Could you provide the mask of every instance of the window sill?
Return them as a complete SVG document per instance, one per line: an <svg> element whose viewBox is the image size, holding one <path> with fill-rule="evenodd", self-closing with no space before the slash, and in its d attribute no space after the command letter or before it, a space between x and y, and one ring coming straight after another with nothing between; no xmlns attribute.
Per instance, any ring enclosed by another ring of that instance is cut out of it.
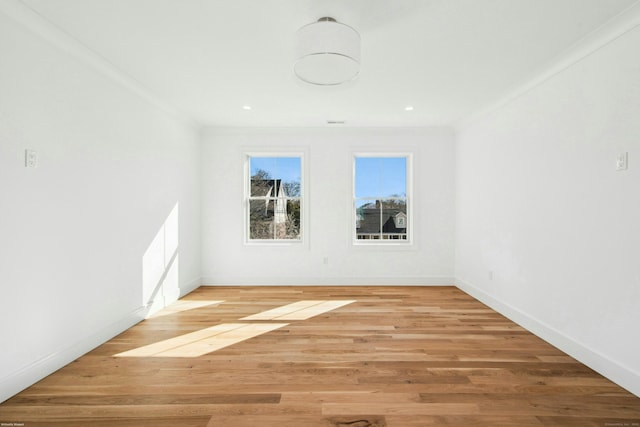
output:
<svg viewBox="0 0 640 427"><path fill-rule="evenodd" d="M265 240L261 241L244 241L244 247L252 247L256 248L267 247L293 248L306 248L307 244L302 240Z"/></svg>
<svg viewBox="0 0 640 427"><path fill-rule="evenodd" d="M418 249L417 245L412 241L399 242L379 241L366 242L356 241L352 241L351 246L354 250L369 251L417 251Z"/></svg>

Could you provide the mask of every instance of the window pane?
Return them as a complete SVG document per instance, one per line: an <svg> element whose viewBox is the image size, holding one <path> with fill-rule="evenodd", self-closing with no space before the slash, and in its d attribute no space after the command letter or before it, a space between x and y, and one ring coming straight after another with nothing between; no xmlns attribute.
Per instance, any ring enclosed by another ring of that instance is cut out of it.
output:
<svg viewBox="0 0 640 427"><path fill-rule="evenodd" d="M406 158L402 157L396 157L394 158L380 158L380 181L381 185L380 192L377 194L381 197L406 197Z"/></svg>
<svg viewBox="0 0 640 427"><path fill-rule="evenodd" d="M394 200L382 200L382 230L384 235L389 239L397 240L398 239L406 239L406 236L408 228L407 217L406 200L402 199L398 199Z"/></svg>
<svg viewBox="0 0 640 427"><path fill-rule="evenodd" d="M357 239L361 240L366 239L378 239L381 231L381 223L380 219L381 209L381 204L379 200L368 200L356 199L356 231Z"/></svg>
<svg viewBox="0 0 640 427"><path fill-rule="evenodd" d="M301 169L301 161L300 157L278 157L276 160L276 168L275 177L282 181L286 196L291 197L300 197Z"/></svg>
<svg viewBox="0 0 640 427"><path fill-rule="evenodd" d="M355 198L370 197L406 197L406 157L356 157L355 162Z"/></svg>
<svg viewBox="0 0 640 427"><path fill-rule="evenodd" d="M274 239L274 221L275 205L274 200L251 200L249 203L249 229L250 239Z"/></svg>
<svg viewBox="0 0 640 427"><path fill-rule="evenodd" d="M251 184L250 195L256 197L276 197L280 196L299 197L301 194L301 161L300 157L250 157L249 161L250 163Z"/></svg>
<svg viewBox="0 0 640 427"><path fill-rule="evenodd" d="M248 234L248 240L301 240L301 204L302 190L301 186L302 158L298 156L268 156L262 157L248 156L249 179L247 200Z"/></svg>
<svg viewBox="0 0 640 427"><path fill-rule="evenodd" d="M286 210L285 214L286 216L284 236L283 237L277 236L277 238L292 239L301 239L300 208L300 200L288 200L286 204Z"/></svg>
<svg viewBox="0 0 640 427"><path fill-rule="evenodd" d="M252 178L255 177L265 179L272 179L275 177L276 161L276 157L250 157L250 173Z"/></svg>
<svg viewBox="0 0 640 427"><path fill-rule="evenodd" d="M300 239L301 234L300 213L300 200L267 199L269 200L250 200L250 213L249 222L251 239Z"/></svg>
<svg viewBox="0 0 640 427"><path fill-rule="evenodd" d="M355 162L355 194L356 198L365 197L377 197L380 193L380 158L370 157L356 157Z"/></svg>
<svg viewBox="0 0 640 427"><path fill-rule="evenodd" d="M259 176L261 175L255 175L251 177L251 191L250 193L251 197L273 197L274 193L274 186L276 185L276 181L271 179L264 179Z"/></svg>
<svg viewBox="0 0 640 427"><path fill-rule="evenodd" d="M250 195L257 197L275 197L273 196L275 182L274 178L275 164L276 158L250 157L250 174L251 182Z"/></svg>
<svg viewBox="0 0 640 427"><path fill-rule="evenodd" d="M354 222L356 239L361 240L407 241L409 222L407 206L407 156L389 157L373 157L355 157L354 162L354 172L355 214Z"/></svg>

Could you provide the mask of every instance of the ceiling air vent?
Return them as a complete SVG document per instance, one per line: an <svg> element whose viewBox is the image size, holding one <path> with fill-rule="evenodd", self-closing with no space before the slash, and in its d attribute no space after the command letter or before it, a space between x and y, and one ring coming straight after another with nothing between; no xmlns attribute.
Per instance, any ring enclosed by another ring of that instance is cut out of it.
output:
<svg viewBox="0 0 640 427"><path fill-rule="evenodd" d="M343 125L345 124L345 120L328 120L326 121L327 125Z"/></svg>

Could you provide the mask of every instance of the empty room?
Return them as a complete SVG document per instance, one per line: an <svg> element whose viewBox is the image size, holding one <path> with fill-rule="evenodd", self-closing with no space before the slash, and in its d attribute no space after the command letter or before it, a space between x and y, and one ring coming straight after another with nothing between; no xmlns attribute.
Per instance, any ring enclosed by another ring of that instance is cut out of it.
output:
<svg viewBox="0 0 640 427"><path fill-rule="evenodd" d="M640 426L640 0L0 0L0 426L383 427L462 426Z"/></svg>

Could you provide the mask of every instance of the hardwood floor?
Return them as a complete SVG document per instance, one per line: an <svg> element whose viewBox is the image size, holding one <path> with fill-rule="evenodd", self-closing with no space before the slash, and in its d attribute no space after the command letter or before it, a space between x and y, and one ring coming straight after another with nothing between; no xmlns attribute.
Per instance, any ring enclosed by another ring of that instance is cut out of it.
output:
<svg viewBox="0 0 640 427"><path fill-rule="evenodd" d="M83 426L312 427L525 426L640 426L640 399L453 287L202 287L149 320L139 324L0 405L0 423L32 426ZM198 356L207 344L212 351Z"/></svg>

